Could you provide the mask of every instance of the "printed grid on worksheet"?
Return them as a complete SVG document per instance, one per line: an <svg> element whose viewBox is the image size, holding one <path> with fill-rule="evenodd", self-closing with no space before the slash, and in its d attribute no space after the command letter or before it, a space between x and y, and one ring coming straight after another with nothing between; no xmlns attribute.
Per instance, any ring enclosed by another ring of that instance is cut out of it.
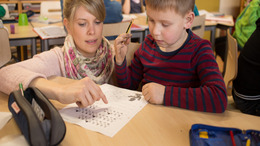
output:
<svg viewBox="0 0 260 146"><path fill-rule="evenodd" d="M105 104L101 101L96 102L92 105L86 108L80 108L75 104L71 104L64 108L60 112L64 120L72 123L77 124L87 129L99 132L105 135L112 137L140 111L147 103L144 99L141 92L124 89L113 86L108 84L103 84L105 85L100 86L103 92L106 96L108 100L109 104Z"/></svg>

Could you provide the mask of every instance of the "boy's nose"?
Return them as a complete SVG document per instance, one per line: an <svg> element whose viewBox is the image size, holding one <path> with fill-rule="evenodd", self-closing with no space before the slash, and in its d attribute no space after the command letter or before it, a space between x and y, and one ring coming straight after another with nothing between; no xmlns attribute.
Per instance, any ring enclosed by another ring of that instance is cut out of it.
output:
<svg viewBox="0 0 260 146"><path fill-rule="evenodd" d="M155 25L156 26L154 26L152 31L154 35L159 35L160 33L160 27Z"/></svg>

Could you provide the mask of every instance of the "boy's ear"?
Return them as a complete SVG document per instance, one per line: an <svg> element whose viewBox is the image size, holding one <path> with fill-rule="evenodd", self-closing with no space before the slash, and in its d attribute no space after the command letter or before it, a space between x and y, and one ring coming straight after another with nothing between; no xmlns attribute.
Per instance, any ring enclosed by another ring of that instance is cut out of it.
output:
<svg viewBox="0 0 260 146"><path fill-rule="evenodd" d="M68 26L70 26L69 22L67 18L64 18L63 20L63 24L66 28L67 31L70 35L70 27Z"/></svg>
<svg viewBox="0 0 260 146"><path fill-rule="evenodd" d="M194 12L190 12L186 14L185 17L185 27L184 25L185 29L189 29L191 26L193 22L195 16Z"/></svg>

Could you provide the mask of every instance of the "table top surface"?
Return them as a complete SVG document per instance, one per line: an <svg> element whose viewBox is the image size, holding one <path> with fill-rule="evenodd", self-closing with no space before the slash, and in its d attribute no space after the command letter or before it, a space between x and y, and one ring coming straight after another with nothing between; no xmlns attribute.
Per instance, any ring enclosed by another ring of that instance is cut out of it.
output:
<svg viewBox="0 0 260 146"><path fill-rule="evenodd" d="M8 29L9 37L9 39L18 39L31 38L35 38L39 36L33 31L33 28L31 24L29 22L28 25L23 26L19 26L18 23L8 23L3 25ZM9 33L11 32L10 29L10 25L14 25L15 31L15 33L13 34Z"/></svg>
<svg viewBox="0 0 260 146"><path fill-rule="evenodd" d="M192 125L197 123L210 125L215 126L232 127L241 129L245 130L250 129L260 130L260 117L249 115L243 114L238 112L228 111L228 110L220 114L191 111L174 107L168 107L157 105L148 104L132 119L112 138L93 131L88 130L76 125L66 122L66 134L64 139L61 143L61 145L109 145L113 146L122 145L189 145L189 131ZM15 135L19 135L21 133L15 122L13 118L0 130L0 139L6 136ZM0 112L9 112L7 104L8 96L0 92ZM51 101L58 110L59 110L66 106L56 101Z"/></svg>

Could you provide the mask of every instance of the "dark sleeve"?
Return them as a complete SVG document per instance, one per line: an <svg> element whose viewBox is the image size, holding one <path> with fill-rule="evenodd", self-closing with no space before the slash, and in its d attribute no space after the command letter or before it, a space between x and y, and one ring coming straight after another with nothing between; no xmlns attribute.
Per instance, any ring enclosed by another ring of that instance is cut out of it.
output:
<svg viewBox="0 0 260 146"><path fill-rule="evenodd" d="M237 92L246 95L260 95L260 85L259 87L260 81L260 75L259 77L260 71L260 51L259 47L260 29L260 18L259 18L256 23L257 26L255 31L252 34L246 43L239 56L238 61L238 71L236 79L233 82L233 86Z"/></svg>

